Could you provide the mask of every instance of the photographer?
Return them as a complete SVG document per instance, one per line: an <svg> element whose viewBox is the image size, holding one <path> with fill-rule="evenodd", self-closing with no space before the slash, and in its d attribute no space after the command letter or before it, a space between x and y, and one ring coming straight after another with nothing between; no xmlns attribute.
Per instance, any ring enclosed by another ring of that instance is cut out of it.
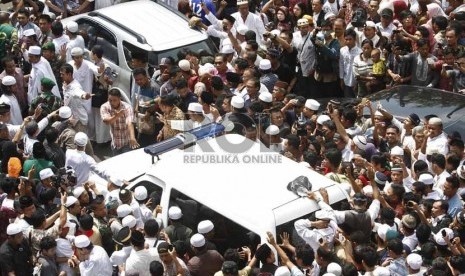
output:
<svg viewBox="0 0 465 276"><path fill-rule="evenodd" d="M321 32L317 28L312 38L312 41L316 46L315 78L317 82L317 86L321 92L321 97L337 97L342 95L338 83L338 67L340 48L339 41L333 38L332 33L332 23L328 20L323 20L321 24Z"/></svg>

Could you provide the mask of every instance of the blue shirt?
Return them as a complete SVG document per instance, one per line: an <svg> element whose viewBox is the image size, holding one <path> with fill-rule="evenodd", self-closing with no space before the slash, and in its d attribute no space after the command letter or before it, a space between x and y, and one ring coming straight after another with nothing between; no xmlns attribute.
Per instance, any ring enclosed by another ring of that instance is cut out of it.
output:
<svg viewBox="0 0 465 276"><path fill-rule="evenodd" d="M206 19L205 14L201 6L201 3L205 1L206 5L210 12L216 16L216 8L213 2L210 0L202 1L204 0L189 0L189 3L194 15L201 18L203 23L210 25L211 23Z"/></svg>
<svg viewBox="0 0 465 276"><path fill-rule="evenodd" d="M453 218L455 218L458 213L462 210L463 206L461 199L457 193L452 197L453 198L448 199L449 208L448 209L448 214Z"/></svg>

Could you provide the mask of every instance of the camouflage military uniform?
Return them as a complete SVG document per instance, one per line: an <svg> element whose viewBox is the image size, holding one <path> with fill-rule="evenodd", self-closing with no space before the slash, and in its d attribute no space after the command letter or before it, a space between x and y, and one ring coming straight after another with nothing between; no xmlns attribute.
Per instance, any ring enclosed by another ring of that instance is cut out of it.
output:
<svg viewBox="0 0 465 276"><path fill-rule="evenodd" d="M39 118L37 119L39 120L43 118L54 111L58 109L62 106L62 100L58 97L54 95L51 91L44 91L43 93L38 96L40 97L35 98L31 103L29 111L29 114L33 115L35 110L41 103L42 112Z"/></svg>

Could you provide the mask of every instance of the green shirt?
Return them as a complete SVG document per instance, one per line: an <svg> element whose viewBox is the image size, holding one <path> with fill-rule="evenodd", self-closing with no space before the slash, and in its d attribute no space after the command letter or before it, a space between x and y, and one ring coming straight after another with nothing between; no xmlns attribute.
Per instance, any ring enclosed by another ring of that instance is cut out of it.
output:
<svg viewBox="0 0 465 276"><path fill-rule="evenodd" d="M35 166L35 173L33 176L34 179L40 179L40 175L39 174L41 170L54 167L53 162L43 159L39 159L31 158L33 159L26 160L23 165L23 171L25 176L27 176L29 171L32 167L34 164Z"/></svg>

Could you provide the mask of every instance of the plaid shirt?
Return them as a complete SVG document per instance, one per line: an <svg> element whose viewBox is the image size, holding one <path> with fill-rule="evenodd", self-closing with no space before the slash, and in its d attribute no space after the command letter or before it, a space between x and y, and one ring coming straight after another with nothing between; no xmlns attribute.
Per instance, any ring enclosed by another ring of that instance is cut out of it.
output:
<svg viewBox="0 0 465 276"><path fill-rule="evenodd" d="M132 123L133 119L133 112L131 106L125 102L121 101L119 109L115 109L111 107L109 102L104 103L100 108L101 116L103 120L107 119L115 115L118 110L125 109L124 115L118 118L115 122L110 125L111 127L110 132L112 140L112 147L118 149L122 148L124 146L129 145L130 138L130 134L128 124Z"/></svg>

